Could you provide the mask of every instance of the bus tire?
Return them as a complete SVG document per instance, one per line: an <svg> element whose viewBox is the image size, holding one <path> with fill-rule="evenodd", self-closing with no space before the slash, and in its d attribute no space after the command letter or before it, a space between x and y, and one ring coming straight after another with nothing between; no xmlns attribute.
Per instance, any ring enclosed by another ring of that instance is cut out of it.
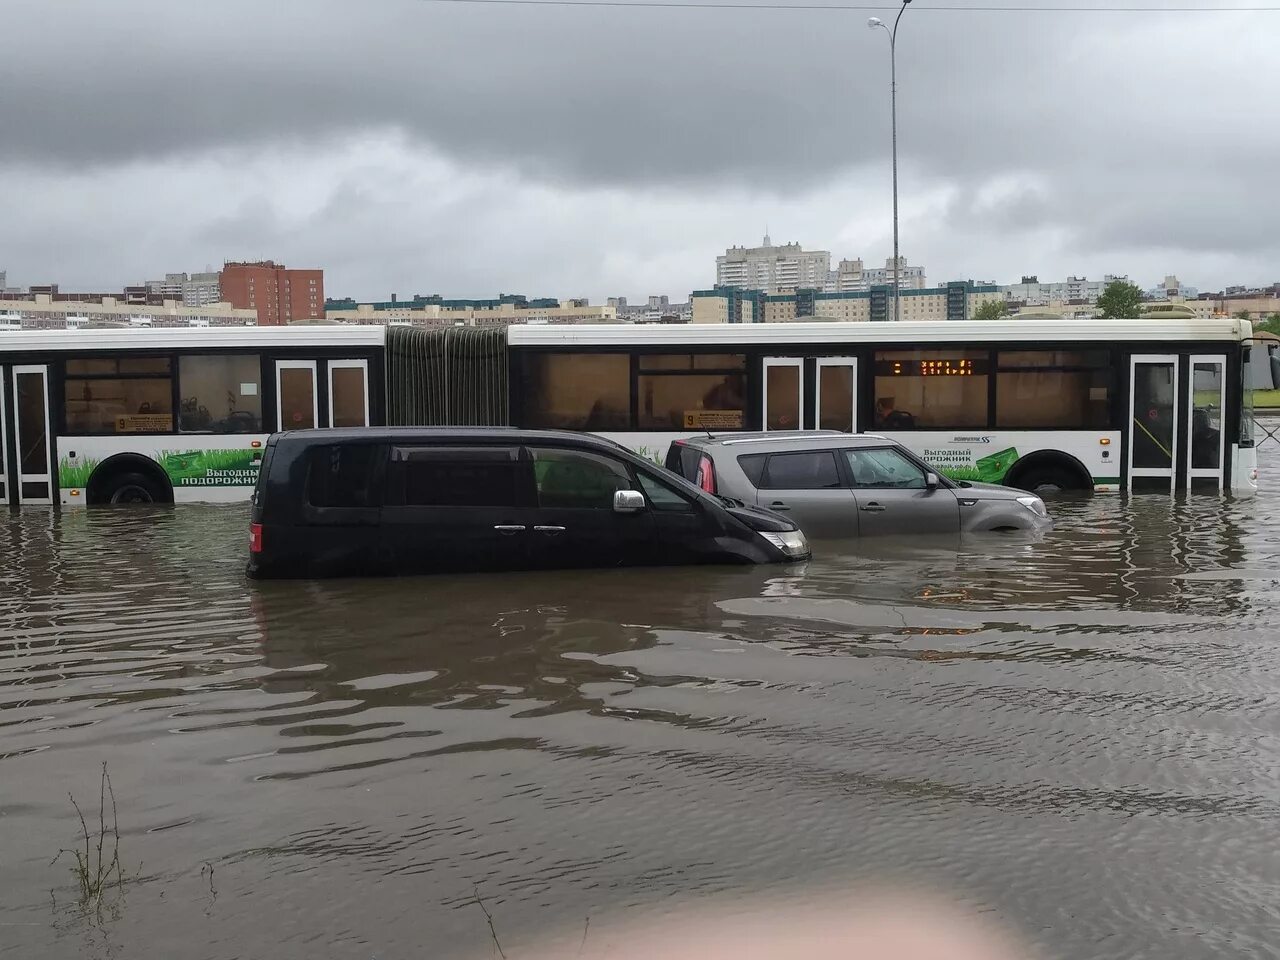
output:
<svg viewBox="0 0 1280 960"><path fill-rule="evenodd" d="M86 502L90 505L169 504L173 501L172 489L167 478L154 461L137 454L121 454L106 460L90 477L86 490Z"/></svg>
<svg viewBox="0 0 1280 960"><path fill-rule="evenodd" d="M1093 489L1092 479L1078 461L1064 456L1051 456L1034 459L1030 462L1016 464L1007 476L1005 483L1010 486L1039 494L1089 490Z"/></svg>
<svg viewBox="0 0 1280 960"><path fill-rule="evenodd" d="M113 505L132 504L152 504L165 502L164 496L152 479L141 473L123 473L113 478L106 494L106 502Z"/></svg>

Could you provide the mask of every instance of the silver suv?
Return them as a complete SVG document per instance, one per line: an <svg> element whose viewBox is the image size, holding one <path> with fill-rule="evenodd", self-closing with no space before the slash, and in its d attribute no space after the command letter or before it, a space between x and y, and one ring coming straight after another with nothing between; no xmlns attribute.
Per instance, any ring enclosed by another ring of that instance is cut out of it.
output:
<svg viewBox="0 0 1280 960"><path fill-rule="evenodd" d="M899 444L880 436L827 432L740 434L673 441L665 465L706 491L786 514L811 538L848 538L898 534L938 534L1047 529L1053 526L1042 499L1025 491L995 485L947 480Z"/></svg>

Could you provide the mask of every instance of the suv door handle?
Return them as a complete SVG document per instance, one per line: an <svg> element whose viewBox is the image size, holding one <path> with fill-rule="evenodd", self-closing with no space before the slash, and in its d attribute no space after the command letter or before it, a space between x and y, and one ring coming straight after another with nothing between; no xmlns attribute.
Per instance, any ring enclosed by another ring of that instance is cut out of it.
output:
<svg viewBox="0 0 1280 960"><path fill-rule="evenodd" d="M547 535L556 535L565 532L566 528L564 526L546 525L538 525L533 528L535 532L541 533Z"/></svg>
<svg viewBox="0 0 1280 960"><path fill-rule="evenodd" d="M526 526L520 525L495 525L493 529L502 535L509 536L522 532L526 530Z"/></svg>
<svg viewBox="0 0 1280 960"><path fill-rule="evenodd" d="M784 511L789 511L791 508L784 502L780 501L776 501L771 503L769 508L773 510Z"/></svg>
<svg viewBox="0 0 1280 960"><path fill-rule="evenodd" d="M860 506L860 510L866 512L885 512L886 507L875 502L871 502L864 505Z"/></svg>

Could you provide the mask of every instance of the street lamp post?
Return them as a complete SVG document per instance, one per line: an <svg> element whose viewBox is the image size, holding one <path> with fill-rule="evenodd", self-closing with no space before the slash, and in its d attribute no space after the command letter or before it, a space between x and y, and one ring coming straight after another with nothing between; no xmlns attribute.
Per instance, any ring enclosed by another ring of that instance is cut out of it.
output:
<svg viewBox="0 0 1280 960"><path fill-rule="evenodd" d="M898 188L897 135L896 108L896 37L899 24L907 6L913 0L902 0L902 6L891 30L880 18L873 17L868 20L868 27L872 29L882 28L889 34L891 49L891 96L893 204L893 232L894 320L901 321L900 300L900 273L901 267L899 249L899 211Z"/></svg>

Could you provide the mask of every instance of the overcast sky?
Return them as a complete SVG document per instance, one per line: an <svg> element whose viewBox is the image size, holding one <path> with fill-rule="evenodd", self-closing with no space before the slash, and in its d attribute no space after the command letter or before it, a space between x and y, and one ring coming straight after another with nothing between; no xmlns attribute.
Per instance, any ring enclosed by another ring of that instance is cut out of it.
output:
<svg viewBox="0 0 1280 960"><path fill-rule="evenodd" d="M714 281L714 257L731 244L756 245L763 235L881 264L892 253L887 36L864 25L872 11L649 10L481 5L408 0L0 0L0 266L11 285L58 282L66 289L108 289L235 259L273 258L292 266L325 268L327 294L367 299L436 292L449 296L685 296ZM1202 289L1280 281L1280 13L970 13L914 6L902 20L898 57L903 252L935 281L1126 273L1145 287L1172 273ZM933 7L959 7L977 0L930 0Z"/></svg>

